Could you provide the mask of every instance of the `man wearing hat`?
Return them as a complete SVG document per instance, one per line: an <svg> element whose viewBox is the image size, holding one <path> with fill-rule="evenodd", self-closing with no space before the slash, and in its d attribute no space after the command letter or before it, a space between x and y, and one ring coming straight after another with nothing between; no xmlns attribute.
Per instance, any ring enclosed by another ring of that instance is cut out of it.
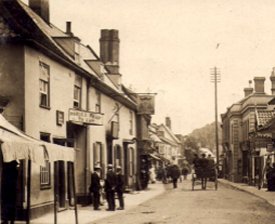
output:
<svg viewBox="0 0 275 224"><path fill-rule="evenodd" d="M115 209L115 197L116 179L116 174L114 173L112 164L109 164L108 167L108 169L105 181L105 187L106 197L108 204L108 211L114 211Z"/></svg>
<svg viewBox="0 0 275 224"><path fill-rule="evenodd" d="M91 184L89 189L93 196L93 204L94 210L100 210L99 206L100 204L100 191L101 187L100 182L100 174L101 168L99 164L98 164L94 167L94 171L91 176Z"/></svg>
<svg viewBox="0 0 275 224"><path fill-rule="evenodd" d="M119 210L123 210L124 208L124 201L123 197L124 187L124 176L122 174L122 170L120 166L117 166L116 169L116 179L117 181L116 190L119 202L120 207L116 209Z"/></svg>

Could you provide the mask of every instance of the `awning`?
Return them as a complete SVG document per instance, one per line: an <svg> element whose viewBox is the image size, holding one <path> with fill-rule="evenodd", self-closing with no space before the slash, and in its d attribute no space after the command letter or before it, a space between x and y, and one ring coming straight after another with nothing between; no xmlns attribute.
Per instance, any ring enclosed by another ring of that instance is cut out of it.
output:
<svg viewBox="0 0 275 224"><path fill-rule="evenodd" d="M75 150L72 148L61 146L54 144L44 142L33 138L25 134L5 120L1 114L0 117L0 136L1 148L3 156L3 162L10 162L14 160L29 159L33 162L38 164L42 166L45 164L45 159L49 160L51 162L60 160L65 161L69 161L73 162L75 157ZM45 158L45 152L47 154L47 158Z"/></svg>
<svg viewBox="0 0 275 224"><path fill-rule="evenodd" d="M153 140L155 142L162 142L160 138L155 134L150 134L149 136L151 140Z"/></svg>
<svg viewBox="0 0 275 224"><path fill-rule="evenodd" d="M159 157L151 153L152 154L148 154L149 156L156 160L161 160Z"/></svg>

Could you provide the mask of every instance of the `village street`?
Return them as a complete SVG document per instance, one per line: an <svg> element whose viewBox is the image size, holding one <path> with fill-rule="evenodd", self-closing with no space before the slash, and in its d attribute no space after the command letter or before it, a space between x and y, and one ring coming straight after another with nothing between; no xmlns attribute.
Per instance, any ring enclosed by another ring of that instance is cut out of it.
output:
<svg viewBox="0 0 275 224"><path fill-rule="evenodd" d="M91 222L98 224L124 224L147 224L163 223L210 224L257 224L274 223L275 217L275 208L258 198L245 192L232 189L219 185L218 191L215 191L213 187L209 186L206 191L202 191L197 185L195 191L191 191L191 185L190 181L186 181L179 184L178 189L172 189L172 185L166 185L166 191L157 197L123 213L118 213L102 220Z"/></svg>

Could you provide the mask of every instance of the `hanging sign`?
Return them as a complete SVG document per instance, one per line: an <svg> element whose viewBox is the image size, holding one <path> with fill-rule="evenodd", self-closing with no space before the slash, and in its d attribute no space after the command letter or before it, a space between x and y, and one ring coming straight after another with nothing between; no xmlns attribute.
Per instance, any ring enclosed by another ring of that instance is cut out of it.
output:
<svg viewBox="0 0 275 224"><path fill-rule="evenodd" d="M153 115L155 112L155 96L152 94L139 94L137 97L137 106L138 114L144 114Z"/></svg>

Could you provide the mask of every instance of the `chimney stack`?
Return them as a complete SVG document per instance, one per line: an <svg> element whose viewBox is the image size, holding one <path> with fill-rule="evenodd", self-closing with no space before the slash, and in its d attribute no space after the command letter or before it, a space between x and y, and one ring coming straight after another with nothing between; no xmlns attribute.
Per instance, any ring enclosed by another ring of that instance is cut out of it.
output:
<svg viewBox="0 0 275 224"><path fill-rule="evenodd" d="M251 86L252 82L253 81L249 80L249 86L250 87L244 88L244 93L245 95L243 96L247 97L247 96L252 94L253 92L253 88Z"/></svg>
<svg viewBox="0 0 275 224"><path fill-rule="evenodd" d="M171 121L170 117L166 117L165 120L165 124L171 131Z"/></svg>
<svg viewBox="0 0 275 224"><path fill-rule="evenodd" d="M29 0L29 7L45 21L45 22L50 23L50 19L49 4L49 0Z"/></svg>
<svg viewBox="0 0 275 224"><path fill-rule="evenodd" d="M114 29L103 29L101 30L100 45L100 58L101 60L105 65L109 71L108 75L109 77L117 87L121 87L121 75L119 72L119 42L120 44L119 35L119 31Z"/></svg>
<svg viewBox="0 0 275 224"><path fill-rule="evenodd" d="M256 94L265 94L264 87L265 77L254 77L255 91Z"/></svg>
<svg viewBox="0 0 275 224"><path fill-rule="evenodd" d="M72 37L73 34L71 30L71 23L72 22L68 21L66 23L66 34L71 35Z"/></svg>
<svg viewBox="0 0 275 224"><path fill-rule="evenodd" d="M119 73L119 41L120 43L119 36L119 32L118 30L110 29L112 30L105 29L101 30L100 47L100 57L103 63L111 66L111 73Z"/></svg>
<svg viewBox="0 0 275 224"><path fill-rule="evenodd" d="M275 95L275 68L274 66L270 77L271 83L271 94L274 95Z"/></svg>

